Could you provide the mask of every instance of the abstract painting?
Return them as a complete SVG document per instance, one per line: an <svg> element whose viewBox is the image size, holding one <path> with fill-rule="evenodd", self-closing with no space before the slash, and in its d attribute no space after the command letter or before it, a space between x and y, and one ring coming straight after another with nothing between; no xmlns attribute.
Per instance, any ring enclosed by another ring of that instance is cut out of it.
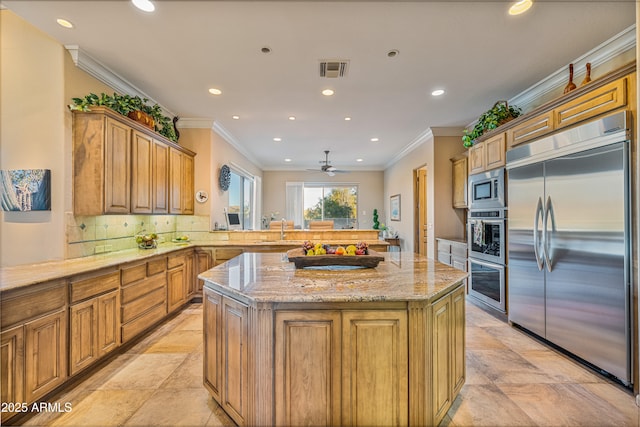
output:
<svg viewBox="0 0 640 427"><path fill-rule="evenodd" d="M21 169L19 170L6 170L0 171L0 210L5 211L34 211L51 210L51 172L47 169Z"/></svg>

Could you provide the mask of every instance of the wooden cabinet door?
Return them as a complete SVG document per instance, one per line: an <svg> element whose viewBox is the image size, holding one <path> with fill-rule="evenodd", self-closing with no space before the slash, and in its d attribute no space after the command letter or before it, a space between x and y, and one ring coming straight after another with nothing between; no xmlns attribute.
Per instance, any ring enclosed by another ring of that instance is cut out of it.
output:
<svg viewBox="0 0 640 427"><path fill-rule="evenodd" d="M469 169L469 175L485 171L485 164L484 166L485 158L485 146L483 142L477 143L470 148L469 149L468 165Z"/></svg>
<svg viewBox="0 0 640 427"><path fill-rule="evenodd" d="M453 187L452 202L454 208L467 208L467 189L468 173L467 158L463 157L453 161L452 168L452 175Z"/></svg>
<svg viewBox="0 0 640 427"><path fill-rule="evenodd" d="M488 139L483 142L485 146L485 170L489 170L504 166L506 163L506 153L505 148L506 134L503 132Z"/></svg>
<svg viewBox="0 0 640 427"><path fill-rule="evenodd" d="M194 214L194 158L184 153L182 157L183 162L182 181L182 214Z"/></svg>
<svg viewBox="0 0 640 427"><path fill-rule="evenodd" d="M245 425L247 414L248 391L248 309L245 305L223 297L222 304L222 326L223 358L225 362L222 369L222 376L221 405L227 414L240 426Z"/></svg>
<svg viewBox="0 0 640 427"><path fill-rule="evenodd" d="M204 282L203 280L197 278L197 275L207 270L212 267L213 261L213 249L202 249L198 248L195 253L196 275L196 292L199 292L203 290Z"/></svg>
<svg viewBox="0 0 640 427"><path fill-rule="evenodd" d="M20 403L25 402L24 389L24 327L21 325L16 327L2 332L0 336L0 395L4 403ZM1 418L2 422L16 414L16 413L2 411Z"/></svg>
<svg viewBox="0 0 640 427"><path fill-rule="evenodd" d="M203 294L204 338L204 385L209 390L216 401L221 403L222 375L222 297L218 294L204 289Z"/></svg>
<svg viewBox="0 0 640 427"><path fill-rule="evenodd" d="M98 317L97 344L98 356L101 357L117 348L120 343L120 291L116 290L101 296L97 298Z"/></svg>
<svg viewBox="0 0 640 427"><path fill-rule="evenodd" d="M465 287L461 286L451 294L452 304L452 329L453 333L452 340L452 378L451 382L452 386L452 396L456 396L464 384L466 376L465 363Z"/></svg>
<svg viewBox="0 0 640 427"><path fill-rule="evenodd" d="M106 118L104 165L105 169L104 178L104 187L105 191L104 200L104 209L105 213L130 213L130 189L131 185L130 172L131 163L130 158L130 154L131 128L110 118Z"/></svg>
<svg viewBox="0 0 640 427"><path fill-rule="evenodd" d="M171 312L182 306L186 300L186 287L185 268L184 264L182 266L174 268L168 271L167 278L167 306L168 312Z"/></svg>
<svg viewBox="0 0 640 427"><path fill-rule="evenodd" d="M97 341L98 327L98 300L94 298L87 301L75 304L70 307L70 355L69 374L73 375L95 362L98 358L98 345Z"/></svg>
<svg viewBox="0 0 640 427"><path fill-rule="evenodd" d="M515 146L539 137L551 132L554 128L553 119L553 111L548 111L525 121L507 131L507 142L506 140L507 149L510 149Z"/></svg>
<svg viewBox="0 0 640 427"><path fill-rule="evenodd" d="M433 400L432 411L434 419L433 425L438 425L450 406L452 393L451 384L451 374L452 370L451 349L452 338L451 334L452 326L452 316L451 297L447 295L433 304L432 309L433 320L432 341L432 380Z"/></svg>
<svg viewBox="0 0 640 427"><path fill-rule="evenodd" d="M63 310L26 323L25 328L25 401L33 402L63 383L67 376L67 312Z"/></svg>
<svg viewBox="0 0 640 427"><path fill-rule="evenodd" d="M342 322L342 412L342 425L367 426L375 425L398 426L408 425L408 345L407 312L399 311L348 311L343 313Z"/></svg>
<svg viewBox="0 0 640 427"><path fill-rule="evenodd" d="M161 142L154 140L152 148L152 189L153 193L152 197L153 209L153 213L169 213L169 208L168 196L169 192L168 184L169 182L169 147Z"/></svg>
<svg viewBox="0 0 640 427"><path fill-rule="evenodd" d="M320 310L306 311L277 311L275 321L275 424L285 426L320 425L328 426L340 425L341 403L341 320L340 311Z"/></svg>
<svg viewBox="0 0 640 427"><path fill-rule="evenodd" d="M140 132L134 130L132 136L132 142L131 195L131 213L152 213L152 160L153 142L151 137Z"/></svg>
<svg viewBox="0 0 640 427"><path fill-rule="evenodd" d="M195 265L195 250L187 254L185 261L185 278L186 282L185 299L186 300L190 299L191 296L195 294L196 290Z"/></svg>
<svg viewBox="0 0 640 427"><path fill-rule="evenodd" d="M183 167L182 156L183 158L183 153L171 147L169 153L169 214L182 214L182 205Z"/></svg>

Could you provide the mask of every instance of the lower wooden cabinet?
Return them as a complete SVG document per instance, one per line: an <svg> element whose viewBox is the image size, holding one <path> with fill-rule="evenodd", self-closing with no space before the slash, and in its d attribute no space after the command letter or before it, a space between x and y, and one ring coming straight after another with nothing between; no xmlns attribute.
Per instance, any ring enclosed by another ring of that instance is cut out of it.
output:
<svg viewBox="0 0 640 427"><path fill-rule="evenodd" d="M22 325L2 332L0 336L0 394L3 403L16 403L25 402L24 393L24 328ZM2 412L1 422L17 414L14 412Z"/></svg>
<svg viewBox="0 0 640 427"><path fill-rule="evenodd" d="M187 302L188 297L191 293L193 278L193 260L194 252L192 250L184 252L168 257L167 288L167 308L168 312L172 312L179 308Z"/></svg>
<svg viewBox="0 0 640 427"><path fill-rule="evenodd" d="M465 361L464 357L465 339L464 325L465 319L465 295L464 286L435 302L432 306L432 318L433 322L432 339L432 381L433 399L432 406L434 411L433 420L435 425L439 424L451 406L455 397L464 383L465 379Z"/></svg>
<svg viewBox="0 0 640 427"><path fill-rule="evenodd" d="M61 385L67 379L67 313L65 309L25 323L25 398L26 402L32 402Z"/></svg>
<svg viewBox="0 0 640 427"><path fill-rule="evenodd" d="M209 269L213 266L213 255L214 249L198 248L195 251L195 275L194 279L195 291L197 293L201 293L204 285L204 281L197 278L197 275Z"/></svg>
<svg viewBox="0 0 640 427"><path fill-rule="evenodd" d="M248 338L248 307L240 303L211 292L204 292L205 349L204 376L204 384L228 415L240 426L245 425L247 420L248 400Z"/></svg>
<svg viewBox="0 0 640 427"><path fill-rule="evenodd" d="M120 291L116 289L104 295L70 306L70 331L69 374L74 375L94 363L102 357L117 348L120 343L120 302L119 297Z"/></svg>

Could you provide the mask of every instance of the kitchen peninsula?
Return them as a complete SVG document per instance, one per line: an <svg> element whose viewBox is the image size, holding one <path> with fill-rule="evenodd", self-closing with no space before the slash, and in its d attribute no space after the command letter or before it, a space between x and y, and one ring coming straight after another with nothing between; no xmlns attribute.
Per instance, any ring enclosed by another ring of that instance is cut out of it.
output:
<svg viewBox="0 0 640 427"><path fill-rule="evenodd" d="M384 253L385 259L374 269L296 269L283 253L245 253L199 275L204 281L204 333L205 347L204 382L213 397L239 425L437 425L446 413L465 381L464 336L465 310L463 281L468 274L413 253Z"/></svg>

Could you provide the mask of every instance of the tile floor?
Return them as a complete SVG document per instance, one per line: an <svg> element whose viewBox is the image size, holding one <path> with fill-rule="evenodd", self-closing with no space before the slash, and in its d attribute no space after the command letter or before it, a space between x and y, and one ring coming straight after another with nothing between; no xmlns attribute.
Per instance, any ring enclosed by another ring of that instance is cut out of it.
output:
<svg viewBox="0 0 640 427"><path fill-rule="evenodd" d="M467 381L441 425L450 426L640 426L640 411L632 394L508 325L472 303L467 303ZM49 400L63 403L71 402L72 410L67 413L41 413L25 421L26 426L233 426L232 422L209 396L202 384L202 304L193 304L128 350L72 389Z"/></svg>

